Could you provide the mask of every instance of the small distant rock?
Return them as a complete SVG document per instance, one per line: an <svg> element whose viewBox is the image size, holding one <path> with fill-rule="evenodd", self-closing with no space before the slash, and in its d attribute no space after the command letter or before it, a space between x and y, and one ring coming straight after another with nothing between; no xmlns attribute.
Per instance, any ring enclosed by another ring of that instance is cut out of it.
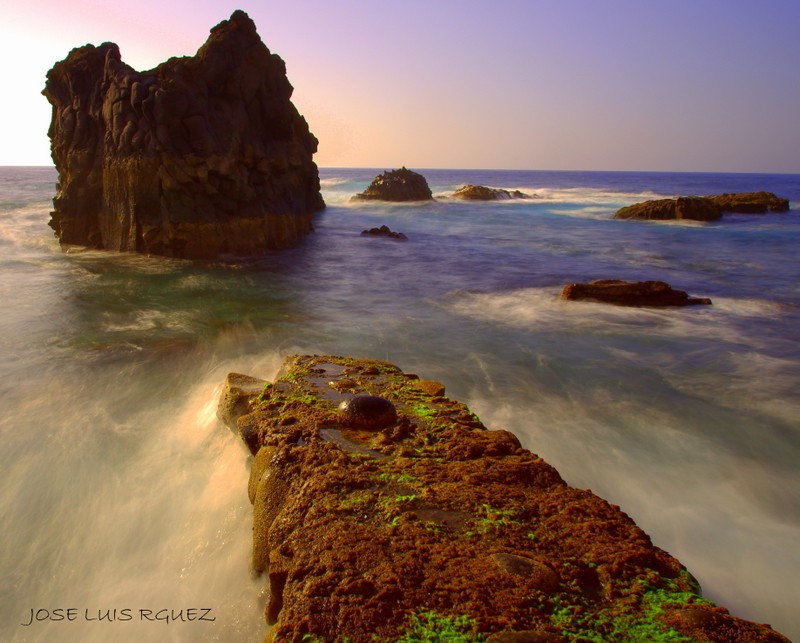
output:
<svg viewBox="0 0 800 643"><path fill-rule="evenodd" d="M529 199L534 197L518 190L509 191L505 189L497 188L492 188L484 186L467 184L455 191L451 198L466 200L474 200L485 201L498 200L521 199Z"/></svg>
<svg viewBox="0 0 800 643"><path fill-rule="evenodd" d="M696 305L711 305L711 300L707 298L691 298L685 291L675 290L665 282L659 281L629 282L612 279L594 281L589 283L578 283L570 284L564 287L561 297L566 300L577 301L587 300L624 306L641 307L670 307Z"/></svg>
<svg viewBox="0 0 800 643"><path fill-rule="evenodd" d="M407 241L407 237L404 233L392 231L388 226L384 225L361 231L361 236L378 236L390 238L402 241Z"/></svg>
<svg viewBox="0 0 800 643"><path fill-rule="evenodd" d="M388 171L376 177L365 191L354 196L355 200L376 200L397 202L420 201L428 201L433 199L432 193L424 176L403 167L396 170Z"/></svg>

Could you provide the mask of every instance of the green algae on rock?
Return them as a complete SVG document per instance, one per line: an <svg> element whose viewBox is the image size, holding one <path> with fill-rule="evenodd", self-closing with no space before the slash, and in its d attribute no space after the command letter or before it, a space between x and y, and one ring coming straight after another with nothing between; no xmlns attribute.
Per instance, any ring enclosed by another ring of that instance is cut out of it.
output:
<svg viewBox="0 0 800 643"><path fill-rule="evenodd" d="M554 468L523 447L509 430L488 430L466 406L444 396L444 387L385 362L328 356L290 356L275 381L258 393L237 387L240 395L222 394L219 415L241 434L254 456L249 488L254 514L253 571L268 573L269 597L264 616L270 625L267 641L545 641L657 640L662 641L787 641L770 627L737 618L701 597L700 588L681 563L658 547L624 512L589 491L569 487ZM397 420L377 430L343 424L338 405L358 395L380 396L394 405ZM244 413L233 423L233 405Z"/></svg>

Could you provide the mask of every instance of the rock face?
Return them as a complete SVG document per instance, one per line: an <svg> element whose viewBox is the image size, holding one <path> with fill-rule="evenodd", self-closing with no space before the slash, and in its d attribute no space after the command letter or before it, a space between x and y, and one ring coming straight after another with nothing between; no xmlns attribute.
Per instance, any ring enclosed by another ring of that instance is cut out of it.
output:
<svg viewBox="0 0 800 643"><path fill-rule="evenodd" d="M631 282L611 279L607 280L599 280L588 283L576 283L565 286L561 295L563 299L576 301L587 300L624 306L641 307L671 307L695 305L711 305L711 300L707 298L691 298L685 291L675 290L665 282L657 281Z"/></svg>
<svg viewBox="0 0 800 643"><path fill-rule="evenodd" d="M466 200L475 200L486 201L516 199L528 199L533 197L518 190L509 191L505 189L482 186L467 184L457 190L453 193L452 198Z"/></svg>
<svg viewBox="0 0 800 643"><path fill-rule="evenodd" d="M221 255L249 256L294 245L311 230L312 213L323 208L317 168L312 159L318 143L289 99L293 90L286 77L284 62L263 44L250 17L238 10L229 19L217 25L194 57L173 58L152 70L139 73L121 61L117 44L78 47L48 72L44 94L52 106L51 149L59 177L51 224L62 244L189 258L215 258Z"/></svg>
<svg viewBox="0 0 800 643"><path fill-rule="evenodd" d="M266 641L335 640L368 641L571 641L630 640L787 641L768 626L744 621L701 597L697 583L677 560L653 545L650 539L624 512L590 492L569 487L552 466L521 446L514 434L504 430L488 430L467 407L446 397L443 385L405 373L390 363L330 356L288 357L282 374L259 394L250 397L249 408L236 424L254 455L248 492L254 511L252 569L267 574L270 592L264 615L272 626ZM357 414L380 419L365 428L339 409L341 404L362 407Z"/></svg>
<svg viewBox="0 0 800 643"><path fill-rule="evenodd" d="M725 212L748 213L784 212L789 210L789 201L768 192L756 192L754 193L734 193L703 197L691 196L668 199L650 200L622 208L616 212L615 219L667 220L674 219L705 221L719 220Z"/></svg>
<svg viewBox="0 0 800 643"><path fill-rule="evenodd" d="M374 179L365 191L354 196L355 200L375 200L399 202L416 201L426 201L434 199L424 176L403 167L399 169L385 172Z"/></svg>

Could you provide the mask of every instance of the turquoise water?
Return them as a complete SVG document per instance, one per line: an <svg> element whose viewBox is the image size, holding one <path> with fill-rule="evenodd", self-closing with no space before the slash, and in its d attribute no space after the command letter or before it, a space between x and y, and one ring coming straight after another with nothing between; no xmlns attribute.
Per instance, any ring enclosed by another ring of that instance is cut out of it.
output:
<svg viewBox="0 0 800 643"><path fill-rule="evenodd" d="M800 177L767 175L458 171L422 170L436 195L445 196L466 182L536 193L531 201L397 205L350 202L382 169L321 171L326 210L315 218L315 232L298 248L240 264L202 263L89 251L63 254L46 224L56 176L51 168L0 168L0 401L0 466L4 473L0 501L0 640L260 640L264 582L248 574L250 527L246 450L213 418L218 387L229 370L271 378L287 353L336 353L392 360L405 370L440 380L491 427L512 430L574 485L591 489L620 507L699 578L706 595L746 618L770 623L791 638L800 638L795 596L800 595L800 477L800 267L796 258L800 235L799 213L729 216L715 224L613 221L616 208L650 197L767 189L800 204ZM714 306L681 310L622 309L557 299L565 283L609 277L664 280L694 295L713 298ZM214 622L148 621L138 610L210 608ZM26 627L30 609L79 609L75 621L42 620ZM384 224L409 236L407 243L359 236L360 230ZM97 621L97 613L115 609L118 619Z"/></svg>

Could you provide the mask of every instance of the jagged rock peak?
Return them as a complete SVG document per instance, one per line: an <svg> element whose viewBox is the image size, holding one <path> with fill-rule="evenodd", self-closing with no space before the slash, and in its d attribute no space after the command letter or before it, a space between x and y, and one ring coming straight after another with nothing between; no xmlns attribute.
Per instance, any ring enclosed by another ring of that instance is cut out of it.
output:
<svg viewBox="0 0 800 643"><path fill-rule="evenodd" d="M312 159L319 143L290 100L293 89L287 78L284 60L269 51L246 12L238 10L214 28L195 56L171 58L150 71L138 72L122 61L115 43L77 48L48 72L44 94L53 108L50 131L52 154L59 176L51 224L62 244L190 258L216 258L223 255L250 256L297 244L311 229L312 214L324 207L320 192L318 170Z"/></svg>

